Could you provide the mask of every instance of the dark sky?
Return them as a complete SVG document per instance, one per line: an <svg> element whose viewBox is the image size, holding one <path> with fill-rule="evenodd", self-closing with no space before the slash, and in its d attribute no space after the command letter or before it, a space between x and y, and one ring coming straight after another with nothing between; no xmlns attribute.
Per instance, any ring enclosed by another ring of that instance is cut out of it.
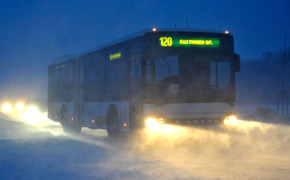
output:
<svg viewBox="0 0 290 180"><path fill-rule="evenodd" d="M72 0L9 0L1 0L0 5L0 98L7 95L20 97L25 96L46 96L47 68L52 58L66 54L77 53L135 32L140 30L154 27L161 28L173 28L176 21L177 28L186 28L186 16L188 19L190 28L221 31L228 30L235 36L235 51L240 54L242 60L246 60L260 57L264 51L277 51L283 47L284 33L288 34L287 41L290 45L290 0L262 0L258 1L252 0L235 1L197 0L156 1L149 0L131 1L117 0L113 1L107 0L100 1Z"/></svg>

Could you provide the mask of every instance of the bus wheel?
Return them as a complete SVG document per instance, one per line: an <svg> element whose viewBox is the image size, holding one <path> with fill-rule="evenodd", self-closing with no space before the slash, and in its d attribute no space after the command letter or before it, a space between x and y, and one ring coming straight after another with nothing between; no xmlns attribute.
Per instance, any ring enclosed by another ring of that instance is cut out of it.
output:
<svg viewBox="0 0 290 180"><path fill-rule="evenodd" d="M107 113L107 121L106 119L107 125L107 131L109 136L113 138L119 137L120 133L119 119L117 109L115 105L110 105L109 109Z"/></svg>
<svg viewBox="0 0 290 180"><path fill-rule="evenodd" d="M64 132L67 133L78 134L80 133L82 128L78 123L77 121L69 122L69 119L68 119L66 110L65 110L61 112L61 124Z"/></svg>

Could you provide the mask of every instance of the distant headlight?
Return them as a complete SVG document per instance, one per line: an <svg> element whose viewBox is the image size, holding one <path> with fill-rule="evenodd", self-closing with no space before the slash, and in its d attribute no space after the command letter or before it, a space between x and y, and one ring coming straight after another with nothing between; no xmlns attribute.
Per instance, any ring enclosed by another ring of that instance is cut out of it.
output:
<svg viewBox="0 0 290 180"><path fill-rule="evenodd" d="M27 122L33 125L36 125L41 119L41 114L39 112L38 108L35 106L29 106L29 108L28 106L23 114L24 119L25 118Z"/></svg>
<svg viewBox="0 0 290 180"><path fill-rule="evenodd" d="M238 120L236 116L232 115L231 116L227 116L224 120L224 124L229 125L236 125L238 122Z"/></svg>
<svg viewBox="0 0 290 180"><path fill-rule="evenodd" d="M2 111L5 113L11 113L12 111L12 105L9 103L4 103L2 107Z"/></svg>
<svg viewBox="0 0 290 180"><path fill-rule="evenodd" d="M19 101L16 105L16 109L20 112L22 112L24 109L24 103L20 102Z"/></svg>

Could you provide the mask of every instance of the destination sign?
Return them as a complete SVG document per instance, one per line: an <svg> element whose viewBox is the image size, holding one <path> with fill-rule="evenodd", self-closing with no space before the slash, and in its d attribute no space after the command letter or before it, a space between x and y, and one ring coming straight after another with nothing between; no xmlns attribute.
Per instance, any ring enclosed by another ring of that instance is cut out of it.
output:
<svg viewBox="0 0 290 180"><path fill-rule="evenodd" d="M160 44L160 46L165 47L202 47L215 48L219 48L220 46L220 40L217 38L203 38L193 37L195 38L187 37L176 37L168 36L164 36L159 38Z"/></svg>

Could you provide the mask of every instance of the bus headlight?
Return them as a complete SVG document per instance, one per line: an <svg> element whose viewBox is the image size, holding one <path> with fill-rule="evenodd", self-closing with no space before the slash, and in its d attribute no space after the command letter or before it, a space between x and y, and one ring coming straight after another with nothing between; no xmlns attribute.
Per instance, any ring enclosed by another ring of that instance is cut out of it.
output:
<svg viewBox="0 0 290 180"><path fill-rule="evenodd" d="M178 127L167 123L166 118L163 116L159 117L151 116L147 118L146 119L146 127L148 131L147 132L151 135L156 135L160 136L161 135L165 135L176 134L180 132L180 128Z"/></svg>
<svg viewBox="0 0 290 180"><path fill-rule="evenodd" d="M227 116L224 120L224 124L229 125L236 125L238 122L238 120L236 116L232 115L231 116Z"/></svg>
<svg viewBox="0 0 290 180"><path fill-rule="evenodd" d="M161 124L164 124L165 120L164 122L164 118L157 118L153 117L150 117L146 118L146 125L149 129L154 130L155 130L160 127Z"/></svg>

